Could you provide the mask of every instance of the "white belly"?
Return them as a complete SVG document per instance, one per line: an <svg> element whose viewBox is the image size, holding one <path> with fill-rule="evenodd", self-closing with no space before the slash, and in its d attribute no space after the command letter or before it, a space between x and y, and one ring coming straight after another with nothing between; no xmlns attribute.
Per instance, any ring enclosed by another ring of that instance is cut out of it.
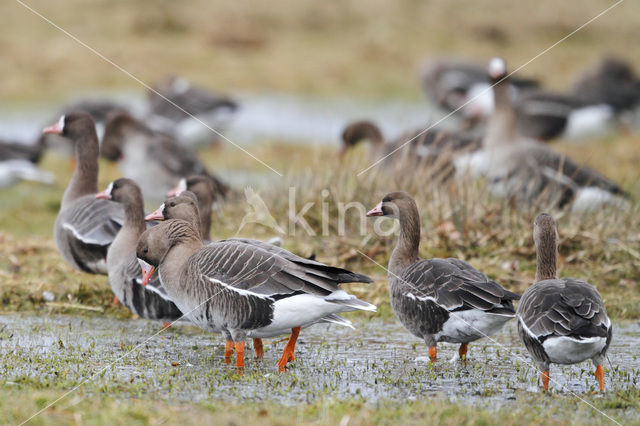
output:
<svg viewBox="0 0 640 426"><path fill-rule="evenodd" d="M570 139L581 139L588 138L592 139L605 136L611 132L613 123L614 113L613 109L609 105L604 104L585 107L574 110L569 114L564 136Z"/></svg>
<svg viewBox="0 0 640 426"><path fill-rule="evenodd" d="M442 330L436 336L436 340L453 343L466 343L486 336L490 336L498 332L504 325L509 320L514 316L497 315L473 309L463 311L450 313L450 317L445 323Z"/></svg>
<svg viewBox="0 0 640 426"><path fill-rule="evenodd" d="M577 191L575 199L571 207L572 211L581 212L590 210L599 206L605 205L607 204L619 207L623 207L628 204L626 200L598 187L583 187Z"/></svg>
<svg viewBox="0 0 640 426"><path fill-rule="evenodd" d="M565 364L570 364L582 362L587 359L591 359L602 351L606 345L606 337L596 337L579 340L569 337L551 337L545 340L542 345L550 359L552 363Z"/></svg>

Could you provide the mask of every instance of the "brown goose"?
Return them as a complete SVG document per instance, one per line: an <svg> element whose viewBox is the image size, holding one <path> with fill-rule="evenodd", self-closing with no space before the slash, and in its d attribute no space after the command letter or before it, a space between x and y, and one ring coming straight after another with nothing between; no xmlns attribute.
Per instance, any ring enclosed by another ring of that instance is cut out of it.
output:
<svg viewBox="0 0 640 426"><path fill-rule="evenodd" d="M523 294L517 311L519 335L540 371L544 389L548 391L550 363L563 364L572 364L591 359L596 368L595 375L599 383L600 390L604 392L604 370L602 365L612 338L612 325L599 292L590 283L574 278L557 279L557 256L558 236L555 222L549 214L539 214L534 223L534 236L537 263L535 281Z"/></svg>
<svg viewBox="0 0 640 426"><path fill-rule="evenodd" d="M422 129L407 133L393 141L386 142L378 126L369 121L357 121L347 125L342 134L343 145L340 152L340 156L353 147L363 141L367 141L371 144L370 157L371 162L382 160L382 164L389 166L395 162L403 164L407 161L423 166L433 172L433 178L444 181L452 177L456 171L455 164L455 159L459 156L475 152L482 146L482 139L473 133L464 131L451 131L434 128L426 131Z"/></svg>
<svg viewBox="0 0 640 426"><path fill-rule="evenodd" d="M393 192L386 195L378 205L368 212L366 216L386 216L400 221L400 237L389 261L388 275L391 305L397 317L407 330L425 341L431 362L436 360L438 342L459 343L460 347L458 353L461 358L466 356L468 344L480 338L492 335L499 331L507 321L516 316L512 301L519 299L518 295L507 290L464 261L454 258L438 259L419 259L420 219L416 203L407 192Z"/></svg>
<svg viewBox="0 0 640 426"><path fill-rule="evenodd" d="M228 186L206 174L198 174L189 176L180 180L177 186L168 193L166 197L172 197L180 195L183 192L188 190L196 195L198 202L198 208L200 221L201 233L203 240L207 241L211 240L210 233L212 205L227 198L230 192L230 188Z"/></svg>
<svg viewBox="0 0 640 426"><path fill-rule="evenodd" d="M59 134L73 141L77 161L72 177L64 193L54 227L54 236L58 250L64 259L75 269L90 273L107 274L106 256L109 247L124 222L124 213L121 205L110 201L95 198L97 190L99 147L94 122L88 113L73 113L62 117L57 123L44 129L44 134Z"/></svg>
<svg viewBox="0 0 640 426"><path fill-rule="evenodd" d="M199 220L198 206L199 202L195 194L189 191L182 191L180 195L170 197L154 212L148 215L145 219L148 221L154 220L161 221L165 220L178 219L186 221L195 229L201 228L201 235L209 232L209 229L203 230ZM304 264L315 266L322 265L312 259L303 258L276 246L271 243L262 241L243 238L231 238L223 241L235 241L244 244L251 245L271 253L282 257L295 263ZM318 321L337 324L349 327L352 327L351 322L335 314L331 314ZM262 359L263 355L263 344L261 338L254 338L253 341L257 359ZM292 330L292 338L290 343L292 358L295 343L299 330ZM204 240L204 244L211 244L211 241Z"/></svg>
<svg viewBox="0 0 640 426"><path fill-rule="evenodd" d="M167 191L171 189L180 178L193 174L209 174L205 166L193 152L180 146L171 136L153 130L129 114L125 113L119 113L110 117L107 123L101 149L102 156L111 161L117 161L124 176L132 179L138 183L145 195L156 200L162 200Z"/></svg>
<svg viewBox="0 0 640 426"><path fill-rule="evenodd" d="M425 64L421 73L421 77L423 88L429 98L437 105L447 111L454 111L459 109L462 116L469 120L475 121L483 119L489 116L493 109L493 102L486 78L486 68L481 65L454 59L442 59ZM524 92L538 86L538 82L532 79L515 77L510 81L512 91L518 93Z"/></svg>
<svg viewBox="0 0 640 426"><path fill-rule="evenodd" d="M159 279L154 278L146 286L142 286L142 277L135 253L136 245L139 237L146 229L144 208L142 194L139 188L135 182L126 178L120 178L110 183L106 190L96 195L96 198L111 200L123 205L125 214L124 224L108 249L107 260L107 265L109 280L112 290L119 301L130 310L141 317L151 319L174 320L180 318L182 314L172 301L168 297Z"/></svg>
<svg viewBox="0 0 640 426"><path fill-rule="evenodd" d="M236 351L236 366L244 366L244 339L249 338L265 338L292 332L278 365L282 371L290 360L295 360L293 353L300 329L342 312L357 310L375 311L375 306L359 300L340 289L338 284L348 282L372 282L366 276L298 257L284 250L266 243L255 244L241 239L222 240L204 246L200 238L197 225L180 219L171 219L144 232L138 243L137 254L146 280L158 268L160 278L170 297L192 322L206 330L223 333L227 341L224 361L229 362L234 347ZM197 221L197 214L191 214L192 222Z"/></svg>
<svg viewBox="0 0 640 426"><path fill-rule="evenodd" d="M560 207L570 206L574 210L586 210L602 204L610 204L617 205L626 204L624 198L629 196L619 186L589 167L581 166L566 156L535 140L519 135L516 124L516 114L508 92L507 73L505 62L499 58L493 58L489 65L489 74L492 79L496 108L489 120L482 150L476 151L466 158L460 157L456 159L457 170L467 169L473 175L487 176L494 195L518 200L529 204L541 201L556 204Z"/></svg>

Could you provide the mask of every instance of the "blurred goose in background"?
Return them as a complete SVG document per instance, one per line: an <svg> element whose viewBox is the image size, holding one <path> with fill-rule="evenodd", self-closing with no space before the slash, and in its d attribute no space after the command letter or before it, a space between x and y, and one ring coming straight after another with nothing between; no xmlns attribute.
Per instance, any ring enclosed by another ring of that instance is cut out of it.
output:
<svg viewBox="0 0 640 426"><path fill-rule="evenodd" d="M55 179L54 175L50 172L39 169L36 164L40 161L45 147L44 139L40 138L36 144L27 144L18 142L0 141L0 188L4 188L12 185L20 180L24 180L50 184L54 183Z"/></svg>
<svg viewBox="0 0 640 426"><path fill-rule="evenodd" d="M223 333L226 339L225 362L229 362L234 348L236 352L236 367L244 367L244 339L271 337L292 332L278 365L282 371L289 361L295 360L294 349L300 329L321 321L328 321L350 326L349 322L335 314L356 310L375 311L375 306L360 300L337 287L342 282L372 282L366 276L299 257L270 244L252 240L234 239L223 240L204 245L199 234L197 207L194 199L181 205L189 208L189 220L171 219L144 232L138 243L137 255L147 280L157 267L160 278L170 297L192 322L205 330ZM163 209L177 208L169 198ZM177 198L189 198L184 194Z"/></svg>
<svg viewBox="0 0 640 426"><path fill-rule="evenodd" d="M471 63L456 59L441 59L427 63L422 66L421 77L422 86L428 98L436 105L448 112L460 109L459 113L472 124L478 121L482 121L493 112L493 99L486 76L486 67L480 64ZM510 82L512 95L515 97L528 90L538 87L538 82L532 79L515 77Z"/></svg>
<svg viewBox="0 0 640 426"><path fill-rule="evenodd" d="M381 202L368 212L366 216L383 216L396 219L400 224L400 235L389 261L388 276L391 305L397 317L408 331L425 341L431 362L436 360L438 342L460 343L458 356L462 358L466 356L469 342L497 333L506 322L515 317L513 301L519 299L518 295L508 291L466 262L455 258L441 259L419 259L420 230L420 216L414 199L407 192L393 192L384 196Z"/></svg>
<svg viewBox="0 0 640 426"><path fill-rule="evenodd" d="M146 197L156 201L162 200L167 192L183 177L195 174L210 174L204 165L193 152L177 144L174 138L166 134L155 131L139 120L126 113L117 113L109 118L106 128L101 149L102 156L111 161L117 161L124 176L132 179L137 182ZM227 187L218 178L212 177L220 187Z"/></svg>
<svg viewBox="0 0 640 426"><path fill-rule="evenodd" d="M603 136L611 132L628 118L624 115L634 109L640 101L640 81L629 64L618 58L604 58L594 67L582 74L574 84L572 90L566 94L532 91L515 101L515 107L518 118L518 128L521 134L533 138L544 140L559 138L579 139Z"/></svg>
<svg viewBox="0 0 640 426"><path fill-rule="evenodd" d="M629 196L616 184L589 167L579 165L568 157L533 139L519 135L516 123L516 114L509 95L506 66L505 62L499 58L493 58L489 65L489 74L494 83L495 110L488 122L483 149L466 156L459 156L455 162L457 170L465 170L472 175L488 177L492 194L501 197L512 198L517 201L529 204L539 202L554 204L561 208L570 205L573 210L581 211L605 204L620 206L628 204L625 198Z"/></svg>
<svg viewBox="0 0 640 426"><path fill-rule="evenodd" d="M597 289L587 282L573 278L557 279L557 256L558 236L555 222L549 214L539 214L534 223L534 237L537 263L535 281L523 294L517 310L519 335L540 372L544 389L548 391L549 381L549 363L564 364L572 364L591 359L596 368L595 375L598 381L600 390L604 392L604 374L603 363L612 338L612 324L607 315L604 303Z"/></svg>
<svg viewBox="0 0 640 426"><path fill-rule="evenodd" d="M110 246L124 222L124 211L120 204L101 199L96 199L98 175L98 160L99 152L98 141L93 120L88 113L80 112L62 116L57 123L44 129L44 133L58 134L70 139L73 143L77 160L72 177L64 193L54 227L54 237L59 253L74 269L95 274L107 274L106 256Z"/></svg>
<svg viewBox="0 0 640 426"><path fill-rule="evenodd" d="M133 313L143 318L167 320L175 320L181 317L182 313L168 297L160 281L157 277L151 279L146 286L142 286L142 276L135 252L138 239L146 229L145 214L142 193L135 182L126 178L120 178L110 183L106 190L97 194L95 198L111 200L124 206L125 219L122 227L109 247L107 255L107 266L110 286L118 300Z"/></svg>
<svg viewBox="0 0 640 426"><path fill-rule="evenodd" d="M219 136L197 120L200 120L216 130L226 123L238 108L237 103L226 96L212 92L205 88L194 85L186 79L181 77L170 76L158 82L148 93L148 97L150 109L149 124L155 129L174 135L181 145L191 148L210 144L218 140Z"/></svg>
<svg viewBox="0 0 640 426"><path fill-rule="evenodd" d="M472 152L482 147L482 138L471 132L446 130L434 128L428 130L422 129L406 133L400 137L390 142L386 142L379 127L371 121L364 120L351 123L342 132L342 146L339 155L343 156L346 152L362 142L367 141L371 146L369 153L369 161L373 163L382 159L382 164L389 166L394 163L414 162L432 170L434 179L445 180L452 176L455 171L452 158L462 153Z"/></svg>

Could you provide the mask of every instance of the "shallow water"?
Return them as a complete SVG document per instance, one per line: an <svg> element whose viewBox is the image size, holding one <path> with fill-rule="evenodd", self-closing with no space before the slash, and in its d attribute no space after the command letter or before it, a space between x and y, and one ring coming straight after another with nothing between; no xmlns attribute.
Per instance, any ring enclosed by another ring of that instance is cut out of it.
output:
<svg viewBox="0 0 640 426"><path fill-rule="evenodd" d="M290 405L322 399L364 398L368 401L442 398L480 406L508 405L521 392L540 392L536 372L518 338L513 321L491 341L484 339L470 346L467 363L448 361L458 351L455 345L440 344L437 363L432 366L415 358L427 356L425 345L409 334L396 322L385 323L378 320L357 323L356 331L334 325L317 325L303 331L296 348L297 360L285 375L278 373L276 366L285 342L265 341L265 358L262 362L253 360L252 349L247 345L245 375L241 376L223 362L224 343L221 336L208 334L186 324L179 324L163 332L159 323L142 320L117 320L99 317L11 315L0 317L0 376L7 385L30 383L36 386L70 388L88 378L83 386L118 395L189 401L215 400L252 401L270 401ZM634 322L615 325L614 338L608 354L611 364L606 365L605 384L607 392L639 386L640 360L636 355L640 342L640 326ZM596 389L591 361L571 366L551 366L551 387L562 395L581 394Z"/></svg>

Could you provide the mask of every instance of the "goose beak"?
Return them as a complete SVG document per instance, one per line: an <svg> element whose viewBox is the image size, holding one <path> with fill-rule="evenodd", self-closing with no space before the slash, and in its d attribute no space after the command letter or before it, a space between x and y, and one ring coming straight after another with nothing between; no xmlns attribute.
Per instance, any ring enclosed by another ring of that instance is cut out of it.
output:
<svg viewBox="0 0 640 426"><path fill-rule="evenodd" d="M153 220L163 221L164 219L164 206L165 208L164 202L157 210L152 213L151 213L145 217L145 221L155 221Z"/></svg>
<svg viewBox="0 0 640 426"><path fill-rule="evenodd" d="M63 127L60 122L51 125L43 129L43 134L56 134L61 135L63 132Z"/></svg>
<svg viewBox="0 0 640 426"><path fill-rule="evenodd" d="M383 216L382 206L382 202L381 202L378 204L372 209L368 212L367 212L366 216L370 217L373 216Z"/></svg>
<svg viewBox="0 0 640 426"><path fill-rule="evenodd" d="M143 260L138 258L138 262L141 267L142 271L142 285L145 286L147 285L155 270L155 267L149 264Z"/></svg>
<svg viewBox="0 0 640 426"><path fill-rule="evenodd" d="M106 189L105 191L98 193L95 196L96 199L104 199L109 200L111 199L111 195Z"/></svg>

